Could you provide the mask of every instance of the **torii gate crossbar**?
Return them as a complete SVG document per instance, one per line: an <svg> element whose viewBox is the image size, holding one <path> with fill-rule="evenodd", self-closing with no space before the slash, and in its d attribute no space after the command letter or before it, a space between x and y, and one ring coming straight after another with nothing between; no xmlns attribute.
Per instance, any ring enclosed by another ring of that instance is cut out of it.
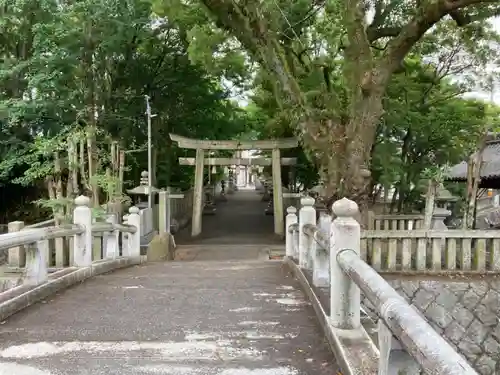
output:
<svg viewBox="0 0 500 375"><path fill-rule="evenodd" d="M201 234L202 226L203 175L203 171L205 163L205 150L236 150L234 151L262 149L263 150L272 150L272 155L270 163L272 165L273 187L274 229L276 234L284 236L284 220L283 195L281 173L281 163L280 150L294 148L298 146L298 140L295 138L291 138L268 140L248 141L226 140L204 140L192 139L173 134L169 134L172 141L177 143L179 148L196 149L196 157L194 162L195 168L195 178L193 204L192 229L191 233L193 237Z"/></svg>

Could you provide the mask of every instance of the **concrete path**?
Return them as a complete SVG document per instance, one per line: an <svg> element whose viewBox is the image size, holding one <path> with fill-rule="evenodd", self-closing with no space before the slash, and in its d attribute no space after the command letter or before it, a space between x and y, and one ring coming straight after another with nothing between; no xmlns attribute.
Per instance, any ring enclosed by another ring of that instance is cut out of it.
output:
<svg viewBox="0 0 500 375"><path fill-rule="evenodd" d="M177 244L183 245L188 244L265 244L282 243L283 241L274 234L274 221L273 216L265 215L265 210L269 202L262 202L262 195L253 190L240 190L231 195L227 195L227 202L223 202L217 201L215 215L204 215L202 223L202 231L201 235L191 239L191 227L186 228L175 236Z"/></svg>
<svg viewBox="0 0 500 375"><path fill-rule="evenodd" d="M96 277L17 314L0 324L0 375L150 375L331 375L336 373L337 367L318 327L314 312L298 289L298 285L278 261L198 262L194 261L147 264Z"/></svg>

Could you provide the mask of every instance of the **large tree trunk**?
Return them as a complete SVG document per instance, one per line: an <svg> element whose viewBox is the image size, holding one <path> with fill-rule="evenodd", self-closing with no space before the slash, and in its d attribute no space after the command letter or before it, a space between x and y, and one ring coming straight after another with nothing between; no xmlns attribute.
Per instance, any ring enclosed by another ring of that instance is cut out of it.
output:
<svg viewBox="0 0 500 375"><path fill-rule="evenodd" d="M346 124L338 123L337 119L325 121L319 124L309 121L303 139L304 145L316 157L324 190L323 194L331 201L345 197L355 200L363 211L368 207L370 193L369 189L371 185L370 176L371 151L373 144L377 125L382 112L382 98L378 95L359 98L356 106L359 110L356 115L351 117Z"/></svg>

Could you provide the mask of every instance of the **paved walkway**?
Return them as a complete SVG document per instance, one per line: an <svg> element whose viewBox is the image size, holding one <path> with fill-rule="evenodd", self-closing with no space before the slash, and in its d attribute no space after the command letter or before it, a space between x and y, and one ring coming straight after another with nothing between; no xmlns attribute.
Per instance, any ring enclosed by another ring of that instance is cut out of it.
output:
<svg viewBox="0 0 500 375"><path fill-rule="evenodd" d="M262 202L262 195L252 189L246 190L242 189L228 196L226 202L217 201L215 215L203 215L202 234L194 238L191 237L191 228L187 227L175 236L177 246L176 251L176 260L193 261L210 260L214 261L227 260L258 260L269 259L269 253L284 253L284 240L274 234L274 221L273 216L264 214L269 202Z"/></svg>
<svg viewBox="0 0 500 375"><path fill-rule="evenodd" d="M306 302L295 281L282 266L281 262L246 261L226 262L178 262L147 264L96 277L16 314L0 325L0 375L132 375L185 375L330 375L336 373L337 367L319 329L312 307Z"/></svg>
<svg viewBox="0 0 500 375"><path fill-rule="evenodd" d="M250 190L245 190L241 189L233 194L227 196L227 202L216 201L216 215L204 215L202 223L202 231L201 235L191 239L191 227L186 228L176 235L177 244L262 244L283 243L282 239L278 238L274 233L274 218L270 215L265 215L265 210L269 202L262 202L262 195L258 194L254 189Z"/></svg>

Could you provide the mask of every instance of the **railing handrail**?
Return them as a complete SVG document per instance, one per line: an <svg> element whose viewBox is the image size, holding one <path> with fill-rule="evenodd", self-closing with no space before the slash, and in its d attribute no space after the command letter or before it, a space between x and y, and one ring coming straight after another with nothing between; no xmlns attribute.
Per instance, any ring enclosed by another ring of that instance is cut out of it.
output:
<svg viewBox="0 0 500 375"><path fill-rule="evenodd" d="M63 225L38 228L36 227L25 227L23 230L16 232L0 234L0 250L3 250L19 246L27 245L41 241L76 235L84 232L84 228L75 224L65 224ZM91 233L98 233L109 232L115 230L122 232L135 234L137 230L135 226L100 222L92 224ZM44 224L49 222L47 220Z"/></svg>
<svg viewBox="0 0 500 375"><path fill-rule="evenodd" d="M410 353L420 366L430 373L454 375L477 375L475 371L462 356L457 353L430 325L427 321L418 314L376 271L360 258L354 250L344 249L337 253L337 260L344 273L355 283L374 306L378 315L403 344L408 353Z"/></svg>
<svg viewBox="0 0 500 375"><path fill-rule="evenodd" d="M134 226L129 225L125 224L120 224L116 223L118 224L112 224L112 228L113 230L117 230L120 232L125 233L129 233L134 234L137 232L137 228Z"/></svg>
<svg viewBox="0 0 500 375"><path fill-rule="evenodd" d="M309 236L319 245L322 250L328 251L329 249L329 240L326 234L320 228L313 224L307 224L303 226L303 233L308 236Z"/></svg>
<svg viewBox="0 0 500 375"><path fill-rule="evenodd" d="M70 225L58 226L23 230L18 232L8 233L0 235L0 250L3 250L18 246L25 245L41 241L84 233L84 229L78 225Z"/></svg>
<svg viewBox="0 0 500 375"><path fill-rule="evenodd" d="M374 214L372 219L379 220L419 220L424 219L425 214L416 213L410 214L406 214L402 213L404 214Z"/></svg>
<svg viewBox="0 0 500 375"><path fill-rule="evenodd" d="M417 238L419 250L428 238L432 239L433 249L439 249L436 244L444 238L480 238L492 238L498 241L500 234L495 234L490 231L394 230L362 230L357 219L359 212L357 204L345 198L335 202L332 207L333 216L323 215L317 217L312 197L303 197L301 201L301 210L288 206L286 220L286 256L296 270L309 270L313 286L320 288L329 288L330 305L327 337L332 337L330 343L338 355L342 357L339 361L344 364L346 372L373 373L373 362L361 363L360 358L378 359L378 374L387 374L389 366L408 369L417 363L426 373L452 375L478 375L474 369L444 337L440 336L421 314L407 303L404 298L365 261L367 238L383 239L388 238L390 254L396 258L395 247L398 239L402 239L408 254L408 241L404 239ZM361 290L374 307L379 317L378 348L377 352L367 333L363 328L361 317ZM390 355L391 351L401 348L393 339L401 341L402 346L413 360L399 362ZM307 274L298 278L305 278Z"/></svg>
<svg viewBox="0 0 500 375"><path fill-rule="evenodd" d="M52 219L45 220L40 222L25 226L25 228L31 229L40 228L51 226L55 223L55 219L52 218Z"/></svg>
<svg viewBox="0 0 500 375"><path fill-rule="evenodd" d="M91 230L93 234L106 232L110 232L114 230L115 230L114 225L115 224L104 222L93 223Z"/></svg>

